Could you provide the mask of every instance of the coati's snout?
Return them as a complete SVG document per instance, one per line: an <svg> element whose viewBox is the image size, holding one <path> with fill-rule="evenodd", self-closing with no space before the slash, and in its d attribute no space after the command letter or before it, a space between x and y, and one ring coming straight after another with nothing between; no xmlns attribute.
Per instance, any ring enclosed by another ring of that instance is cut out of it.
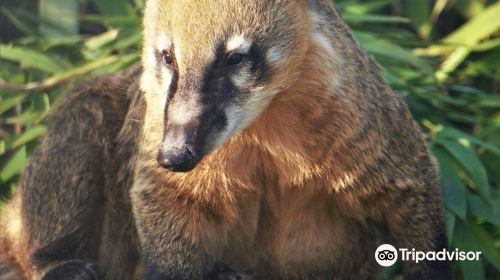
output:
<svg viewBox="0 0 500 280"><path fill-rule="evenodd" d="M191 170L200 162L203 157L219 145L216 140L220 138L225 134L228 124L226 115L224 109L225 103L231 102L231 98L225 96L235 91L228 86L224 89L212 88L199 80L206 80L199 77L204 75L194 74L179 79L179 88L171 94L171 98L167 102L165 106L163 139L159 147L157 160L161 166L171 171L178 172L187 172Z"/></svg>
<svg viewBox="0 0 500 280"><path fill-rule="evenodd" d="M194 150L190 145L185 145L179 148L175 147L171 147L167 144L160 146L158 154L158 162L162 167L174 172L186 172L192 170L195 166L198 161L197 156L193 151Z"/></svg>

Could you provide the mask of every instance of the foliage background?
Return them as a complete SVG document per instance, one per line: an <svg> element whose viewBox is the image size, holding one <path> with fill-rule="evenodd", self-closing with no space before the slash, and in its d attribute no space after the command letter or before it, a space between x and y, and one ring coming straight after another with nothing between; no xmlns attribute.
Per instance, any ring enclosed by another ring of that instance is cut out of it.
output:
<svg viewBox="0 0 500 280"><path fill-rule="evenodd" d="M422 128L429 136L430 146L440 165L450 247L483 252L482 262L452 263L457 279L491 279L500 277L500 87L500 1L474 0L376 0L372 1L338 0L337 4L361 43L382 65L386 79L405 99ZM115 72L137 62L140 54L140 16L144 0L2 0L0 24L0 197L5 199L14 190L20 173L39 138L45 131L45 118L58 98L69 90L76 81L94 75ZM387 279L399 278L399 267L386 271Z"/></svg>

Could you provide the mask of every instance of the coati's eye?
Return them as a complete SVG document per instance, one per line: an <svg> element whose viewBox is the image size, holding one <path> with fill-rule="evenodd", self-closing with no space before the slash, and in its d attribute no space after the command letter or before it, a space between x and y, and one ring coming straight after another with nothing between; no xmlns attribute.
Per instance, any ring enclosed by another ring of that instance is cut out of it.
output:
<svg viewBox="0 0 500 280"><path fill-rule="evenodd" d="M163 62L167 65L169 65L173 64L173 58L170 52L166 50L163 50L162 52L162 56Z"/></svg>
<svg viewBox="0 0 500 280"><path fill-rule="evenodd" d="M238 53L233 53L229 55L227 59L227 65L232 66L234 66L240 64L243 60L245 56L244 54Z"/></svg>

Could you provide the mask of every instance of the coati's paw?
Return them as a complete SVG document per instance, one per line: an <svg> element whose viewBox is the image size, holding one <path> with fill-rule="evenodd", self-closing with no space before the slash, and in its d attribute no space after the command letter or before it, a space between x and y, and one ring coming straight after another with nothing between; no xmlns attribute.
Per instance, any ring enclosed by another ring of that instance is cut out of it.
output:
<svg viewBox="0 0 500 280"><path fill-rule="evenodd" d="M204 280L251 280L252 278L248 275L244 273L238 273L233 271L227 266L223 264L219 263L218 263L213 266L211 273L210 272L204 276Z"/></svg>
<svg viewBox="0 0 500 280"><path fill-rule="evenodd" d="M44 275L41 280L98 280L96 269L94 264L81 261L75 260L71 261L65 262L53 268Z"/></svg>

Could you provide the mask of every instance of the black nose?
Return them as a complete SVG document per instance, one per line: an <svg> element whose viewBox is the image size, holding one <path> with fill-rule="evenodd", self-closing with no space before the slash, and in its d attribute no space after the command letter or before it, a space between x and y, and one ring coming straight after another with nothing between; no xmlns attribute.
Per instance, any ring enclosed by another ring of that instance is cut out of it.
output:
<svg viewBox="0 0 500 280"><path fill-rule="evenodd" d="M174 148L166 149L160 148L159 150L157 159L160 166L169 170L173 172L187 172L191 170L195 167L196 163L195 157L192 151L189 147L186 146L181 148Z"/></svg>

